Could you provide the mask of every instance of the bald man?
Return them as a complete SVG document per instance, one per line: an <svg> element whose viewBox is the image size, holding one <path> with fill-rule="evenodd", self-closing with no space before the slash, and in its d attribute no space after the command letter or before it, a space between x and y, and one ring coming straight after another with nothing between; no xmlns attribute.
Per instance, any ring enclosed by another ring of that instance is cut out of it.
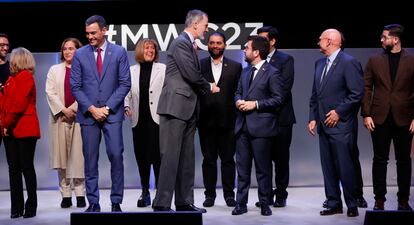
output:
<svg viewBox="0 0 414 225"><path fill-rule="evenodd" d="M318 44L324 57L316 61L312 94L310 101L310 107L308 129L311 135L315 135L317 130L319 137L321 163L325 186L325 192L327 200L327 208L320 212L321 216L343 213L340 184L341 184L343 189L345 202L347 206L347 217L353 217L358 216L357 203L356 198L357 188L356 174L353 159L353 149L355 138L355 134L357 115L363 95L363 73L361 65L356 59L341 50L341 33L335 29L327 29L320 35Z"/></svg>

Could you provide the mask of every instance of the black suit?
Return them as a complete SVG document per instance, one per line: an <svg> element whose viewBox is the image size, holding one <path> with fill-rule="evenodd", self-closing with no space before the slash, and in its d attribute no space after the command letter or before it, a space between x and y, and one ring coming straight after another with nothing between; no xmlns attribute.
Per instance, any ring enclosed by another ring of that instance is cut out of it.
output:
<svg viewBox="0 0 414 225"><path fill-rule="evenodd" d="M219 81L216 83L220 88L220 92L216 94L206 94L200 98L201 107L198 127L199 131L200 143L203 156L202 173L203 171L203 180L205 188L205 196L215 198L216 196L217 170L217 160L220 156L221 164L222 181L224 198L234 197L235 179L235 163L234 159L235 149L234 129L235 121L235 115L234 94L237 88L238 81L242 70L241 64L232 60L223 57L222 62L222 69ZM201 60L201 71L205 79L210 82L215 82L211 66L212 60L210 56Z"/></svg>
<svg viewBox="0 0 414 225"><path fill-rule="evenodd" d="M289 150L292 138L292 129L293 125L296 121L292 103L292 95L291 91L294 81L294 61L293 57L285 53L276 50L268 62L281 72L281 78L283 81L283 85L284 93L286 93L285 100L283 104L278 111L279 133L274 139L271 153L272 160L275 165L275 184L276 188L272 194L271 199L273 199L273 193L277 199L286 199L288 195L286 189L289 183L289 162L290 154Z"/></svg>

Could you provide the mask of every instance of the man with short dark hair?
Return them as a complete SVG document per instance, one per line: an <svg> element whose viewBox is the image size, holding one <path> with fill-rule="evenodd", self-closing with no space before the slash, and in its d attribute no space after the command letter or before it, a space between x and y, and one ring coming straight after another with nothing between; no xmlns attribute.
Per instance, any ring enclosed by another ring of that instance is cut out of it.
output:
<svg viewBox="0 0 414 225"><path fill-rule="evenodd" d="M0 90L2 90L3 86L7 80L10 75L10 66L7 57L9 51L9 47L10 47L8 35L4 33L0 33ZM0 146L2 141L2 136L0 134Z"/></svg>

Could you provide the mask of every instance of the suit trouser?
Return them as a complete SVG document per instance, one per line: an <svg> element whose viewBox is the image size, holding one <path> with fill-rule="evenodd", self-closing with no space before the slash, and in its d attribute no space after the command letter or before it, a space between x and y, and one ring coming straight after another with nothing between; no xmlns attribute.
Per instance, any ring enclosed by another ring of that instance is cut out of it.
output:
<svg viewBox="0 0 414 225"><path fill-rule="evenodd" d="M103 122L105 123L96 123L92 125L81 125L81 129L83 145L83 151L85 162L85 176L86 192L87 198L90 204L99 204L99 192L98 181L99 175L98 171L99 147L103 132L105 140L106 150L111 166L111 179L112 181L110 198L112 203L122 203L124 186L124 180L123 153L124 149L122 135L122 121L118 122L112 123Z"/></svg>
<svg viewBox="0 0 414 225"><path fill-rule="evenodd" d="M173 194L175 191L175 205L178 206L194 204L194 187L195 165L194 138L196 126L196 118L194 114L187 122L168 115L160 115L160 147L161 161L157 191L153 202L154 206L163 207L170 207L171 205Z"/></svg>
<svg viewBox="0 0 414 225"><path fill-rule="evenodd" d="M357 188L355 171L352 156L354 137L353 133L351 131L343 133L333 134L328 134L321 128L319 133L320 153L323 176L324 176L325 192L328 202L328 208L342 208L341 192L340 185L341 183L343 189L345 202L348 208L352 208L357 207L356 202L356 192Z"/></svg>
<svg viewBox="0 0 414 225"><path fill-rule="evenodd" d="M269 199L268 198L271 192L271 166L270 151L273 138L261 138L251 137L247 132L243 131L236 137L236 164L238 176L237 189L237 194L236 199L238 204L245 205L248 203L248 194L250 186L252 163L252 159L254 160L256 172L256 177L258 185L258 196L260 204L268 204Z"/></svg>
<svg viewBox="0 0 414 225"><path fill-rule="evenodd" d="M274 139L273 145L271 150L272 160L274 163L275 179L275 183L276 189L275 187L274 193L277 199L286 199L288 195L287 189L289 182L289 169L290 151L289 149L291 144L292 136L292 125L288 126L280 126L278 135ZM271 200L273 200L273 191L271 194Z"/></svg>
<svg viewBox="0 0 414 225"><path fill-rule="evenodd" d="M397 195L399 200L408 200L410 192L411 178L411 160L410 156L412 135L409 131L409 126L398 126L392 121L388 120L383 124L375 124L375 128L371 135L373 146L374 154L372 171L373 181L373 187L376 200L386 200L385 196L387 192L386 183L387 167L389 156L391 141L392 139L394 146L395 156L397 167L397 177L398 191Z"/></svg>
<svg viewBox="0 0 414 225"><path fill-rule="evenodd" d="M230 197L234 198L235 178L235 160L234 162L235 146L234 129L215 127L203 127L199 126L199 132L200 144L203 157L202 169L203 175L203 180L206 191L204 193L206 197L216 198L217 171L217 163L218 157L220 157L221 163L221 174L223 190L223 194L225 199Z"/></svg>
<svg viewBox="0 0 414 225"><path fill-rule="evenodd" d="M23 210L35 212L37 207L37 181L34 163L34 157L37 138L21 138L7 137L4 139L7 159L9 167L10 193L11 195L11 213L23 213ZM22 173L26 184L27 198L26 203L24 203L23 185L22 178Z"/></svg>

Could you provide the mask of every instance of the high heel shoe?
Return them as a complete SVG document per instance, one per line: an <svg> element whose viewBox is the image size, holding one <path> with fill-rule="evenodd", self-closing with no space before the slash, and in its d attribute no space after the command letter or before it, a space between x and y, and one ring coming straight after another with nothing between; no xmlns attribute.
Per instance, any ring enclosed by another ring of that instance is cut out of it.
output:
<svg viewBox="0 0 414 225"><path fill-rule="evenodd" d="M22 216L23 216L23 212L19 212L15 213L12 213L10 217L12 219L18 218Z"/></svg>
<svg viewBox="0 0 414 225"><path fill-rule="evenodd" d="M23 215L23 218L31 218L36 216L36 211L32 211L28 210L30 211L25 211Z"/></svg>

